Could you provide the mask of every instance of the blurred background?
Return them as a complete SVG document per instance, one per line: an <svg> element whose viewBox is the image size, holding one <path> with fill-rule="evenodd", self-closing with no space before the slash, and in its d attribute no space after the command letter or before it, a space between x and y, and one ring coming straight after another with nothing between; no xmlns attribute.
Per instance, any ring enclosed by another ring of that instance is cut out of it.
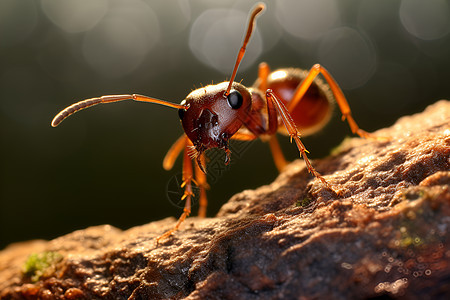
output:
<svg viewBox="0 0 450 300"><path fill-rule="evenodd" d="M175 197L181 169L181 158L170 172L162 169L162 160L167 150L182 133L176 109L131 101L93 107L73 116L56 128L50 126L51 120L60 110L76 101L108 94L138 93L178 103L193 89L229 78L241 43L248 14L255 1L221 0L176 1L114 0L22 0L1 0L0 5L0 123L1 152L0 183L0 249L12 242L39 238L48 239L93 225L108 224L124 229L170 216L178 218L182 211ZM450 95L450 6L447 0L422 1L418 0L279 0L266 2L267 10L257 21L257 28L235 79L250 87L256 78L258 62L267 61L273 69L284 67L310 68L314 63L320 63L332 73L346 94L356 120L363 129L372 131L392 124L401 116L422 111L426 106ZM236 144L231 166L210 173L209 213L211 217L235 193L269 183L277 176L268 147L258 140L244 145ZM322 157L351 133L336 110L330 124L318 134L302 139L314 159ZM294 145L289 145L288 138L280 138L286 155L291 161L299 156ZM212 152L220 163L224 159L223 152Z"/></svg>

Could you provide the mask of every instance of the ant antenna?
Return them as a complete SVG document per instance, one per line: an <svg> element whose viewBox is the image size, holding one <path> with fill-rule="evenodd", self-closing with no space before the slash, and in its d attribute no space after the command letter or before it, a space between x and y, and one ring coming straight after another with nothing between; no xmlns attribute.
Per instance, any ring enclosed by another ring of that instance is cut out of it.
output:
<svg viewBox="0 0 450 300"><path fill-rule="evenodd" d="M62 121L71 115L79 111L98 104L107 103L117 102L127 100L132 100L141 102L145 102L158 104L177 109L188 109L189 105L171 103L166 101L154 98L141 95L133 94L126 94L124 95L111 95L88 99L78 102L64 109L54 117L51 124L53 128L54 127L58 126Z"/></svg>
<svg viewBox="0 0 450 300"><path fill-rule="evenodd" d="M253 10L250 17L248 25L247 30L243 43L237 56L236 62L232 73L228 87L224 95L226 98L230 93L231 87L234 80L240 63L245 53L246 49L246 47L252 34L255 23L256 16L260 13L265 9L265 4L263 3L258 3Z"/></svg>

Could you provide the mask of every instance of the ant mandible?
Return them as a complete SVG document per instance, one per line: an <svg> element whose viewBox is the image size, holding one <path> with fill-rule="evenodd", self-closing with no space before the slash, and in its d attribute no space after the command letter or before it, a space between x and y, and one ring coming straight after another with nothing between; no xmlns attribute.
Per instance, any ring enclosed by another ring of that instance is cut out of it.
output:
<svg viewBox="0 0 450 300"><path fill-rule="evenodd" d="M251 141L260 137L268 140L276 167L281 171L287 163L282 153L275 134L279 132L289 136L291 141L294 140L301 155L306 163L307 169L329 189L334 192L331 186L312 166L307 156L307 151L300 139L299 127L306 134L311 134L322 128L330 118L334 96L342 114L342 119L347 121L353 133L365 138L372 137L370 134L360 129L352 117L348 102L337 83L325 68L317 64L307 71L295 68L282 69L271 72L266 62L259 65L258 78L252 87L248 88L234 81L238 67L243 57L254 28L256 16L265 9L264 3L259 3L252 9L245 37L237 57L230 80L214 85L210 85L194 90L179 104L169 102L137 94L109 95L80 101L66 108L55 116L51 124L54 127L58 126L64 119L78 111L98 104L130 100L160 104L177 109L185 133L175 142L166 155L163 162L164 169L170 170L179 154L183 151L182 187L184 191L182 198L185 202L184 210L174 228L164 233L157 240L170 236L191 213L191 199L194 195L192 185L194 181L199 187L199 217L205 217L207 203L206 192L207 186L204 151L213 148L220 148L226 152L225 164L229 164L231 152L228 147L229 140ZM327 84L316 78L319 73L323 76ZM195 180L192 161L196 159L195 167Z"/></svg>

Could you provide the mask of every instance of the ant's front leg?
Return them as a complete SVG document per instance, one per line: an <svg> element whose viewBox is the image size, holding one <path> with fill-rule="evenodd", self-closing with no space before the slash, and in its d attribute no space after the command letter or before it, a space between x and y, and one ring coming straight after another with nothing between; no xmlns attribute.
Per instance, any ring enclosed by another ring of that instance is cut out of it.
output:
<svg viewBox="0 0 450 300"><path fill-rule="evenodd" d="M172 169L176 159L183 150L183 172L182 179L183 181L181 187L185 189L182 199L186 201L183 213L180 217L174 228L164 233L164 234L157 238L157 242L162 239L169 237L174 232L178 229L181 224L189 215L191 211L191 206L192 198L194 195L192 185L193 181L199 188L199 205L198 216L202 218L206 217L207 200L206 191L209 187L206 176L196 164L195 167L195 181L193 177L192 159L189 155L189 148L193 146L187 136L184 133L171 147L164 158L163 165L164 169L168 170ZM201 154L201 160L204 166L205 162L204 154Z"/></svg>
<svg viewBox="0 0 450 300"><path fill-rule="evenodd" d="M186 149L186 143L188 143L188 148L193 146L186 135L184 133L171 147L167 153L165 157L163 162L163 166L165 170L171 170L177 158L183 149ZM206 217L206 213L207 201L206 191L209 187L206 176L196 164L195 167L195 177L196 183L200 190L199 209L198 216L203 218ZM203 166L205 164L205 158L203 153L200 159Z"/></svg>
<svg viewBox="0 0 450 300"><path fill-rule="evenodd" d="M173 234L179 227L184 220L188 217L191 212L191 201L193 196L194 196L192 188L193 176L193 172L192 161L188 154L188 147L190 146L190 142L186 136L183 136L173 145L166 157L173 157L178 155L177 150L179 150L181 142L184 142L183 164L182 181L183 181L181 187L184 188L184 193L181 199L185 201L185 205L183 211L176 224L172 229L166 232L156 239L157 243L162 239L166 238ZM171 167L171 165L165 165L165 167ZM171 163L175 160L172 160L169 159ZM167 161L165 158L165 162Z"/></svg>
<svg viewBox="0 0 450 300"><path fill-rule="evenodd" d="M207 184L207 180L206 175L200 168L197 163L196 165L195 163L195 175L196 183L200 190L199 193L200 193L199 198L199 203L198 216L201 218L205 218L206 216L207 202L206 190L209 189L209 185ZM205 165L205 156L202 152L200 159L202 165Z"/></svg>
<svg viewBox="0 0 450 300"><path fill-rule="evenodd" d="M303 144L300 139L300 134L286 106L282 103L271 89L267 89L266 93L267 105L269 125L268 128L268 132L274 132L278 126L277 117L277 113L281 118L289 134L292 143L292 139L294 139L296 143L297 147L301 154L306 164L308 171L321 181L327 188L336 193L331 186L313 167L306 154L308 152Z"/></svg>

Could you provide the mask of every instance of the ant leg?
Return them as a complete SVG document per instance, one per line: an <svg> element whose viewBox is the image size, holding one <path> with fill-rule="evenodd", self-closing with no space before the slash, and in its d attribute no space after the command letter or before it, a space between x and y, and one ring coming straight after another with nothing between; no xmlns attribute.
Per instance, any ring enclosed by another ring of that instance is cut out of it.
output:
<svg viewBox="0 0 450 300"><path fill-rule="evenodd" d="M275 133L269 138L269 145L272 155L275 164L280 174L284 168L288 164L283 154ZM267 79L270 73L270 68L268 64L264 62L259 64L258 73L258 84L259 82L258 88L263 91L266 91L268 86L267 83Z"/></svg>
<svg viewBox="0 0 450 300"><path fill-rule="evenodd" d="M240 130L237 132L232 136L231 135L231 139L243 141L251 141L257 139L257 136L251 133L245 132L241 132L241 130Z"/></svg>
<svg viewBox="0 0 450 300"><path fill-rule="evenodd" d="M288 163L285 159L280 146L276 137L276 135L272 135L269 139L269 144L273 157L276 166L279 172L281 173L284 168ZM239 133L239 130L236 134L231 137L231 139L233 139L243 141L251 141L256 139L258 137L254 135L246 133Z"/></svg>
<svg viewBox="0 0 450 300"><path fill-rule="evenodd" d="M171 170L176 160L176 159L184 148L188 138L184 133L171 147L164 158L163 163L163 168L166 170Z"/></svg>
<svg viewBox="0 0 450 300"><path fill-rule="evenodd" d="M288 110L292 112L304 95L312 83L315 78L319 73L322 74L325 79L329 85L339 107L342 114L342 121L348 120L347 121L353 134L357 134L361 137L366 138L374 138L373 135L359 128L357 124L351 115L351 111L348 103L342 91L339 86L335 80L327 70L319 64L315 64L310 70L307 75L299 85L294 93L294 95L288 106Z"/></svg>
<svg viewBox="0 0 450 300"><path fill-rule="evenodd" d="M281 173L284 168L287 164L287 161L286 161L282 152L279 144L277 140L276 135L272 135L269 139L269 144L274 160L276 166L280 173ZM239 140L244 141L251 141L256 139L258 137L254 135L246 133L239 133L239 130L236 134L231 137L231 139Z"/></svg>
<svg viewBox="0 0 450 300"><path fill-rule="evenodd" d="M195 166L195 174L196 182L200 190L199 201L199 205L198 216L205 219L206 215L207 201L206 190L209 189L209 185L207 184L207 180L206 175L200 168L197 163ZM202 165L205 165L205 158L204 154L201 154L200 160L201 160Z"/></svg>
<svg viewBox="0 0 450 300"><path fill-rule="evenodd" d="M275 134L270 137L269 142L270 150L271 150L274 161L275 164L280 174L287 164L288 164L283 154L277 138Z"/></svg>
<svg viewBox="0 0 450 300"><path fill-rule="evenodd" d="M181 187L185 189L183 195L181 199L186 201L184 209L175 226L175 227L165 233L156 239L157 243L162 239L166 238L173 234L179 227L184 220L188 217L191 212L191 197L194 195L192 190L193 172L192 161L188 154L188 148L190 145L189 139L185 139L185 145L183 157L183 171L182 178L183 182Z"/></svg>
<svg viewBox="0 0 450 300"><path fill-rule="evenodd" d="M270 73L270 68L268 64L264 62L263 62L259 64L258 71L259 86L257 87L262 91L266 91L267 89L267 80Z"/></svg>
<svg viewBox="0 0 450 300"><path fill-rule="evenodd" d="M269 114L271 113L270 106L275 106L276 110L280 116L289 134L291 141L294 139L299 150L306 164L308 171L321 181L328 188L334 192L332 188L328 183L313 167L306 154L308 151L304 146L300 139L300 135L294 122L286 107L276 96L271 89L266 91L267 105ZM269 123L269 129L274 126L273 124ZM275 126L279 126L276 122ZM269 115L269 117L269 122L271 119Z"/></svg>
<svg viewBox="0 0 450 300"><path fill-rule="evenodd" d="M197 165L195 165L195 174L196 182L200 189L200 195L198 216L203 218L206 217L207 198L206 194L206 190L209 189L209 184L208 186L206 176ZM167 153L165 157L163 162L163 166L165 170L170 170L173 166L176 159L181 152L184 148L186 142L189 142L186 135L184 133L172 146ZM205 165L205 160L202 154L201 160L203 165Z"/></svg>

